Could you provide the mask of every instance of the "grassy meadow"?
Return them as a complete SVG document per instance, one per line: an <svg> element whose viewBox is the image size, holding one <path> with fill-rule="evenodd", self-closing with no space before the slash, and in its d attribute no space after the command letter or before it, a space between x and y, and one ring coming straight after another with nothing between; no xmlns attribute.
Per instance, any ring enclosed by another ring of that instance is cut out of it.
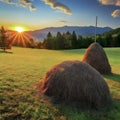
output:
<svg viewBox="0 0 120 120"><path fill-rule="evenodd" d="M0 120L120 120L120 48L105 48L105 50L109 59L112 69L112 75L105 75L104 77L110 89L111 94L113 99L113 103L109 110L98 111L94 111L86 110L85 111L68 106L62 105L57 105L53 104L48 100L42 96L38 95L36 92L36 86L42 79L45 75L46 71L51 67L56 64L66 60L81 60L85 51L85 49L68 50L55 50L36 49L22 48L14 47L9 51L13 53L4 53L1 49L0 52Z"/></svg>

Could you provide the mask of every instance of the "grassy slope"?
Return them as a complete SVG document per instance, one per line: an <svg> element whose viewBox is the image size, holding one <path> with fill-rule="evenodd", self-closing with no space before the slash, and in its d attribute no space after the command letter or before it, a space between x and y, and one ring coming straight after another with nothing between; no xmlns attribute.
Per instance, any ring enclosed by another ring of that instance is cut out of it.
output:
<svg viewBox="0 0 120 120"><path fill-rule="evenodd" d="M84 112L76 109L71 108L67 106L53 105L43 97L41 96L36 95L36 92L35 87L38 82L41 81L45 74L48 69L52 66L56 64L65 60L81 60L85 51L85 50L81 49L77 50L62 50L58 51L46 50L31 49L21 48L15 48L15 46L12 50L13 54L5 53L4 54L1 50L0 53L0 119L5 120L5 119L18 120L66 120L64 119L73 120L91 120L116 120L120 119L120 112L119 114L120 108L120 71L119 66L120 68L120 61L119 63L120 57L120 48L106 48L105 50L107 54L114 74L109 76L104 76L110 88L111 93L114 99L113 106L111 107L113 108L108 111L101 112L85 111Z"/></svg>

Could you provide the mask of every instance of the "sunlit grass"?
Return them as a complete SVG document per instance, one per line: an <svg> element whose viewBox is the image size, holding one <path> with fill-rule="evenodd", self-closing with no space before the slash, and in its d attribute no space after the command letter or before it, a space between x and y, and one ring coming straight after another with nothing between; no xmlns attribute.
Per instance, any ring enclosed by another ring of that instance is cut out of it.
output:
<svg viewBox="0 0 120 120"><path fill-rule="evenodd" d="M52 104L42 96L38 96L36 93L36 84L41 81L45 74L48 69L52 66L63 61L68 60L81 60L85 51L85 49L72 50L60 50L56 51L52 50L37 49L21 48L13 47L11 51L13 52L12 54L0 52L0 115L0 120L55 120L108 120L119 120L120 118L120 112L119 114L120 108L120 71L119 67L120 65L120 61L119 63L120 58L119 51L120 53L120 48L106 48L105 50L109 59L110 65L111 63L113 75L105 76L104 77L108 84L110 88L111 94L114 99L112 100L114 101L112 107L113 108L108 111L99 112L91 111L85 111L77 110L76 108L72 108L67 106L59 105L54 105Z"/></svg>

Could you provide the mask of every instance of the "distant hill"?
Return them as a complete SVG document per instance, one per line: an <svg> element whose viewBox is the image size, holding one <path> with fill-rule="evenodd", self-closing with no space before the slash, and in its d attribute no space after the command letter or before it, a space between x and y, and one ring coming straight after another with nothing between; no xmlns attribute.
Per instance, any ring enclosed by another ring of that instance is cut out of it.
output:
<svg viewBox="0 0 120 120"><path fill-rule="evenodd" d="M120 28L115 28L117 29L113 29L107 32L103 33L103 35L109 34L113 35L117 35L120 34Z"/></svg>
<svg viewBox="0 0 120 120"><path fill-rule="evenodd" d="M47 37L45 36L49 33L47 32L51 32L51 33L53 36L56 35L57 31L58 32L64 33L68 31L72 33L74 30L77 35L88 36L93 36L95 32L95 27L93 26L83 26L85 27L77 26L65 26L63 27L51 27L38 30L32 31L30 31L26 32L28 33L34 37L39 40L42 40ZM97 34L104 34L102 33L107 32L113 29L109 27L97 27Z"/></svg>

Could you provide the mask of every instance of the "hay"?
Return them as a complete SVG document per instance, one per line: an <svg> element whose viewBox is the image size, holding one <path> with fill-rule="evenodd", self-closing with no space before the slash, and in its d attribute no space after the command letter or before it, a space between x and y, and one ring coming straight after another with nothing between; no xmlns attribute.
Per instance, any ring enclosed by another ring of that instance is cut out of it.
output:
<svg viewBox="0 0 120 120"><path fill-rule="evenodd" d="M109 104L111 99L110 98L109 89L106 83L101 75L93 68L89 65L88 64L77 61L65 61L53 67L47 72L45 77L38 87L39 93L40 91L45 95L46 95L50 97L56 101L58 100L62 102L70 104L77 103L77 106L84 108L93 108L97 109L108 106Z"/></svg>
<svg viewBox="0 0 120 120"><path fill-rule="evenodd" d="M100 45L101 44L96 43L92 43L88 48L86 51L82 61L88 63L89 64L102 74L111 74L111 67L108 60L106 55L103 49Z"/></svg>

